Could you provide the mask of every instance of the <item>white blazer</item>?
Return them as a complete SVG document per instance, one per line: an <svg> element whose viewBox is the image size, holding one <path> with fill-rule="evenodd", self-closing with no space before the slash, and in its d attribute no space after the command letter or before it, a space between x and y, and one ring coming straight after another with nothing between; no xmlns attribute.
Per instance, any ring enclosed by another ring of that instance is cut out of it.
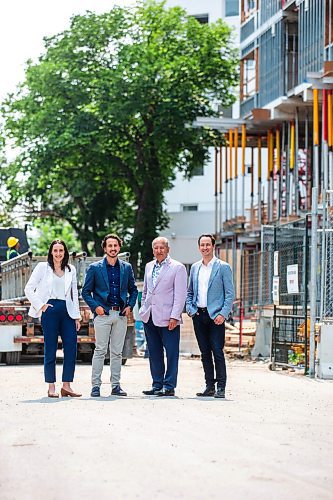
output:
<svg viewBox="0 0 333 500"><path fill-rule="evenodd" d="M42 307L47 303L51 296L53 281L53 271L50 265L46 262L40 262L34 269L25 287L25 293L31 304L28 315L36 319L42 315ZM70 317L74 319L80 319L80 314L77 284L76 271L74 266L70 265L71 272L65 266L65 295L67 311Z"/></svg>

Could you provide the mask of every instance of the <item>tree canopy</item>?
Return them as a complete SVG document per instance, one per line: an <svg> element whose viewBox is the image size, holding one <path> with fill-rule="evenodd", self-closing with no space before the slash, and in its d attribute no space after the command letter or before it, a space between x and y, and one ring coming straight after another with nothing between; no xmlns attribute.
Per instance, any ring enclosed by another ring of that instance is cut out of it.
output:
<svg viewBox="0 0 333 500"><path fill-rule="evenodd" d="M93 241L97 255L100 248L100 240L107 230L117 231L124 239L135 261L140 253L142 264L151 258L151 241L167 221L163 208L163 192L170 187L178 169L189 177L194 168L205 160L213 138L210 131L191 127L191 123L199 116L214 116L218 114L214 101L225 107L232 104L238 77L238 61L230 29L223 21L208 25L201 24L179 7L165 9L165 2L148 1L131 8L114 7L110 12L99 15L89 12L82 16L73 16L69 29L45 40L45 51L36 62L28 61L25 80L14 95L9 95L1 107L5 122L4 135L19 148L19 156L0 171L14 204L22 204L30 215L49 216L68 221L76 232L84 250L88 251L88 243Z"/></svg>
<svg viewBox="0 0 333 500"><path fill-rule="evenodd" d="M81 246L79 241L78 241L72 228L68 223L58 220L51 220L44 221L36 220L34 223L32 230L29 235L29 245L34 255L47 255L50 245L53 240L58 239L65 241L67 247L70 253L75 252L81 252Z"/></svg>

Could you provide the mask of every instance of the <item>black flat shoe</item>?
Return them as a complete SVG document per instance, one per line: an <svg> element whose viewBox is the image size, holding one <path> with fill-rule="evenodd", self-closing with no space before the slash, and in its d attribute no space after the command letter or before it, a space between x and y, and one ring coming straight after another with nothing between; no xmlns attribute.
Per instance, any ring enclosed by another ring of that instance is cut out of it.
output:
<svg viewBox="0 0 333 500"><path fill-rule="evenodd" d="M211 387L207 387L201 392L196 393L196 396L199 397L213 397L215 394L215 387L213 386Z"/></svg>
<svg viewBox="0 0 333 500"><path fill-rule="evenodd" d="M221 388L217 388L217 390L214 395L215 398L225 398L225 389Z"/></svg>
<svg viewBox="0 0 333 500"><path fill-rule="evenodd" d="M143 394L148 396L155 395L159 392L160 392L160 389L153 389L155 388L148 390L143 390L142 392Z"/></svg>
<svg viewBox="0 0 333 500"><path fill-rule="evenodd" d="M155 394L156 396L161 397L171 397L175 396L175 391L172 389L169 390L165 389L161 389L163 390L156 391Z"/></svg>

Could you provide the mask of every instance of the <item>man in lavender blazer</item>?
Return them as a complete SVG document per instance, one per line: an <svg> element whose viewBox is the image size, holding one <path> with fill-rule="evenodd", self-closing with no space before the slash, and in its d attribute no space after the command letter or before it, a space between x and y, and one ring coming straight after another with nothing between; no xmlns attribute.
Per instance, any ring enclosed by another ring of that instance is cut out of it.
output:
<svg viewBox="0 0 333 500"><path fill-rule="evenodd" d="M143 322L149 353L150 369L152 377L152 389L143 391L145 395L168 396L174 396L177 382L179 351L181 315L185 304L187 289L187 273L184 265L177 261L170 258L169 253L169 244L167 238L159 237L152 241L153 252L155 259L146 265L141 305L139 312L140 317ZM166 352L167 366L165 371L164 356L164 348Z"/></svg>

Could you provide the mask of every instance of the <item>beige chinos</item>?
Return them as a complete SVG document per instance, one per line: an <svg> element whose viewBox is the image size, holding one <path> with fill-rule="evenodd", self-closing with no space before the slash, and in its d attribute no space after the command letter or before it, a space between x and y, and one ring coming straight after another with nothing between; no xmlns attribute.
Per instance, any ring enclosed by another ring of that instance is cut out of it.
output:
<svg viewBox="0 0 333 500"><path fill-rule="evenodd" d="M110 381L113 388L120 385L120 378L122 359L122 354L127 328L127 318L124 316L119 316L119 311L110 310L109 315L96 316L94 320L95 337L96 337L94 354L92 364L92 387L96 386L100 387L102 382L101 377L104 364L104 360L107 353L108 346L110 346Z"/></svg>

